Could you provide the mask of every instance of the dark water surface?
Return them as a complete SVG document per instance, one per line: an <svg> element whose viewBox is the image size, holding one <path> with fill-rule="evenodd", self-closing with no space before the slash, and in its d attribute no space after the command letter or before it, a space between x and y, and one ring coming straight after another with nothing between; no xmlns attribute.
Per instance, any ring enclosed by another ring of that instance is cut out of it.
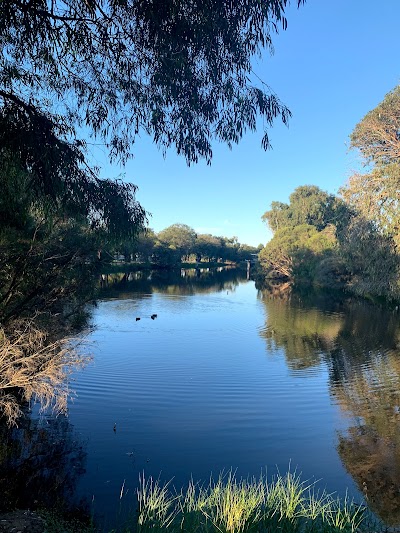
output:
<svg viewBox="0 0 400 533"><path fill-rule="evenodd" d="M191 271L173 276L136 274L110 276L103 290L103 298L93 312L94 331L90 336L95 360L88 367L76 374L72 387L78 394L70 406L68 420L46 418L32 422L23 437L15 437L17 453L27 454L26 446L33 447L40 434L44 464L49 446L59 446L59 465L41 474L48 486L62 486L66 497L86 496L105 523L112 523L119 510L121 488L124 484L123 503L132 500L140 471L167 480L172 478L178 488L190 478L206 480L210 474L233 468L241 475L257 475L266 468L272 473L296 467L304 478L321 479L321 485L344 496L346 489L359 500L366 496L371 507L388 524L400 524L400 314L351 299L339 300L327 294L301 295L258 291L253 282L234 271L213 273Z"/></svg>

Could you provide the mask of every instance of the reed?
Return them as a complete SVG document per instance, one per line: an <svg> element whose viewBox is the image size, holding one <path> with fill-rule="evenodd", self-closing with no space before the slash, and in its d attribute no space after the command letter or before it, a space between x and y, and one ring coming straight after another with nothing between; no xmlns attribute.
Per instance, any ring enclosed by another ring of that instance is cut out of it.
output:
<svg viewBox="0 0 400 533"><path fill-rule="evenodd" d="M138 531L153 531L213 533L271 532L290 533L311 533L315 532L336 533L353 533L362 531L365 510L347 497L341 500L325 491L319 492L316 488L315 483L302 481L300 475L289 470L285 475L278 475L270 481L264 476L249 479L237 478L235 472L221 473L216 480L210 479L208 485L200 485L191 480L186 489L182 489L179 493L170 489L171 483L163 484L150 478L146 481L142 475L138 492Z"/></svg>
<svg viewBox="0 0 400 533"><path fill-rule="evenodd" d="M138 505L138 531L159 530L165 530L172 526L178 513L178 509L176 503L176 497L172 496L168 489L169 483L162 485L151 477L147 479L143 473L139 479L139 487L137 491Z"/></svg>

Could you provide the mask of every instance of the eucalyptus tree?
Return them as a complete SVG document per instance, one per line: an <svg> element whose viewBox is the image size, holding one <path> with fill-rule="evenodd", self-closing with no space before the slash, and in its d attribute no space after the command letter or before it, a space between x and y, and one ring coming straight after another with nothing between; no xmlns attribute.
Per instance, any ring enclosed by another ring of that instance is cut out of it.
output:
<svg viewBox="0 0 400 533"><path fill-rule="evenodd" d="M125 159L132 151L136 137L141 131L150 134L157 145L164 149L172 146L191 163L201 158L212 161L212 140L221 140L231 145L238 142L247 129L256 130L257 117L261 116L265 125L262 146L267 149L270 145L267 129L278 116L287 124L290 114L288 109L265 83L253 83L252 58L264 48L273 51L272 36L287 25L285 10L290 0L245 0L238 2L223 0L153 0L146 2L135 0L34 0L3 0L0 4L0 38L3 52L0 56L0 97L3 102L16 107L51 113L54 121L75 140L78 126L85 125L93 134L106 142L112 158ZM305 0L295 0L299 6Z"/></svg>
<svg viewBox="0 0 400 533"><path fill-rule="evenodd" d="M358 211L360 215L374 224L383 235L391 237L399 248L400 244L400 86L397 86L372 110L356 125L350 137L351 141L351 147L359 151L365 164L369 167L367 172L357 172L351 176L346 186L341 191L343 198Z"/></svg>
<svg viewBox="0 0 400 533"><path fill-rule="evenodd" d="M359 151L367 172L357 172L350 177L347 183L340 191L345 202L352 208L354 215L343 236L341 248L353 274L353 285L359 293L366 294L383 295L397 300L400 296L400 137L400 86L397 86L372 110L357 124L351 135L351 147Z"/></svg>
<svg viewBox="0 0 400 533"><path fill-rule="evenodd" d="M220 250L221 246L221 237L216 237L210 234L198 234L197 236L195 248L196 260L200 262L204 257L209 261L216 261L219 257Z"/></svg>
<svg viewBox="0 0 400 533"><path fill-rule="evenodd" d="M351 143L351 147L359 150L367 163L386 165L392 163L399 163L400 159L400 85L397 85L394 89L387 94L383 100L375 108L368 112L356 126L353 131L350 137Z"/></svg>

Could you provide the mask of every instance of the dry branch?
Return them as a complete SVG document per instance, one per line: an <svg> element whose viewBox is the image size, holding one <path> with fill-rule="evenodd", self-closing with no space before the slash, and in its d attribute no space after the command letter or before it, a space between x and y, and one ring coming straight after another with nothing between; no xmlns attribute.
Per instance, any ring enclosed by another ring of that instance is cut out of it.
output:
<svg viewBox="0 0 400 533"><path fill-rule="evenodd" d="M0 328L0 413L6 417L8 424L16 425L18 419L22 414L21 406L24 402L37 401L41 404L41 410L51 408L57 413L66 412L68 397L70 396L69 377L74 370L85 365L90 358L80 352L78 348L81 343L71 338L65 338L58 340L51 339L48 333L36 327L32 321L27 320L16 323L10 335Z"/></svg>

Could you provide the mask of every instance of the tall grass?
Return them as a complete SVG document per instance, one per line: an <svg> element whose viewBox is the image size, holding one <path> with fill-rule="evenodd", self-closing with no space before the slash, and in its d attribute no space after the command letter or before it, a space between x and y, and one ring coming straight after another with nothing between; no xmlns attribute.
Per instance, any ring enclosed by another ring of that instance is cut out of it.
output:
<svg viewBox="0 0 400 533"><path fill-rule="evenodd" d="M215 480L211 479L207 485L195 484L192 479L186 488L178 492L171 490L171 483L163 485L151 478L146 480L141 476L138 498L139 504L137 526L138 532L156 531L206 533L236 533L249 532L310 533L314 532L337 533L353 533L361 531L364 518L364 508L357 505L346 496L342 501L324 491L317 491L314 483L303 482L296 472L289 471L284 475L279 474L269 482L266 476L248 479L237 478L234 472L223 473Z"/></svg>

